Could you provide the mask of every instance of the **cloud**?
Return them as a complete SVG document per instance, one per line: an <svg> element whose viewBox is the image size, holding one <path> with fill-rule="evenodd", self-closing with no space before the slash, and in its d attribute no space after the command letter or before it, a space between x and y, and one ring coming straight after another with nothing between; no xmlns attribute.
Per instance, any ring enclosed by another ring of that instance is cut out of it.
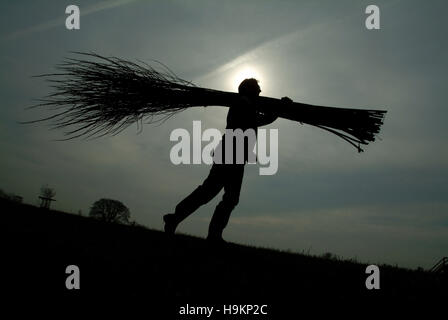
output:
<svg viewBox="0 0 448 320"><path fill-rule="evenodd" d="M245 63L252 62L260 58L260 57L265 51L272 50L278 50L290 43L295 41L299 41L301 37L305 37L321 30L330 22L327 21L325 22L320 22L308 27L305 29L295 30L274 38L266 41L245 52L228 62L196 78L194 81L200 83L215 77L219 76L244 64Z"/></svg>
<svg viewBox="0 0 448 320"><path fill-rule="evenodd" d="M420 266L427 268L431 267L436 261L438 257L443 256L448 248L448 242L446 236L448 229L448 225L445 218L448 207L448 203L430 203L415 204L355 206L330 208L326 209L282 213L276 211L275 216L268 212L261 212L254 216L248 216L235 214L231 216L229 232L232 240L269 247L274 242L284 248L294 248L294 251L307 251L311 248L311 253L319 255L328 252L347 258L352 257L357 257L363 262L398 264L416 268ZM245 230L245 237L240 235Z"/></svg>
<svg viewBox="0 0 448 320"><path fill-rule="evenodd" d="M26 201L34 199L42 183L49 183L58 193L57 207L66 210L84 209L100 197L118 198L130 207L134 218L147 226L162 228L161 216L203 181L210 168L206 166L173 166L169 160L169 132L180 127L191 130L192 120L203 120L203 128L225 128L226 107L196 108L184 112L159 127L146 125L143 135L135 135L134 127L116 137L96 140L58 143L48 141L62 136L60 131L47 132L45 126L25 127L16 125L15 120L28 120L36 117L21 110L33 98L45 95L48 88L28 76L50 69L67 50L95 51L131 59L157 59L165 63L183 78L201 82L207 87L222 87L234 70L247 63L259 65L268 81L263 84L263 95L274 96L288 95L296 101L345 107L385 107L389 110L381 135L383 140L370 144L362 155L337 137L317 128L280 119L270 126L279 128L279 172L271 177L259 177L257 167L247 167L240 204L233 213L226 235L231 240L299 251L311 247L318 253L328 251L348 257L357 255L366 259L411 265L431 265L446 251L446 221L442 215L448 209L445 203L448 151L444 146L447 137L444 80L445 54L443 9L417 2L387 7L384 2L378 3L383 13L384 28L374 33L366 31L363 24L363 3L306 1L256 2L178 2L148 1L96 16L88 30L65 37L64 32L48 34L51 41L41 42L48 36L44 31L63 25L63 19L39 22L34 13L34 26L9 33L9 39L21 39L2 50L3 71L1 79L3 104L0 126L0 144L5 155L0 159L1 188L24 196ZM182 224L180 232L204 234L219 196ZM129 4L130 1L103 1L91 6L80 6L82 15ZM8 22L4 35L15 28ZM40 110L32 110L38 118Z"/></svg>
<svg viewBox="0 0 448 320"><path fill-rule="evenodd" d="M8 40L6 41L14 40L34 34L34 33L46 31L59 26L63 25L63 22L66 16L60 17L49 20L29 27L12 32L4 37L3 40ZM85 8L80 7L81 16L84 17L88 15L93 14L97 12L118 7L123 6L128 4L140 0L105 0Z"/></svg>

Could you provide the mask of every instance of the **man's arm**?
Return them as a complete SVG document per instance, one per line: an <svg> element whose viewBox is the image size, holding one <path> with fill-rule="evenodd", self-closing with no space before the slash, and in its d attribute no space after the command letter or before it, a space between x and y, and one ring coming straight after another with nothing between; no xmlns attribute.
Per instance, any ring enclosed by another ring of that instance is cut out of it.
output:
<svg viewBox="0 0 448 320"><path fill-rule="evenodd" d="M267 125L275 121L278 117L275 112L268 112L260 113L262 112L257 112L257 127ZM282 98L281 99L282 103L284 103L289 104L294 102L288 97L284 97Z"/></svg>
<svg viewBox="0 0 448 320"><path fill-rule="evenodd" d="M257 127L264 126L269 124L275 121L278 117L275 113L271 112L270 113L264 112L266 113L257 112L257 117L256 121L257 123Z"/></svg>

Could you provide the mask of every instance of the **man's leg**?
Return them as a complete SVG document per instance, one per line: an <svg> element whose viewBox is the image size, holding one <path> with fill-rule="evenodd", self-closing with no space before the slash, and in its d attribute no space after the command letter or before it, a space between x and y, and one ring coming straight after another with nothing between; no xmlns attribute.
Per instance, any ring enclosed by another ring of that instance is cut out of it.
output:
<svg viewBox="0 0 448 320"><path fill-rule="evenodd" d="M222 232L227 225L232 211L238 203L244 172L244 164L237 164L233 165L226 165L226 170L224 185L224 194L221 202L217 206L216 208L209 226L208 239L215 240L222 240Z"/></svg>
<svg viewBox="0 0 448 320"><path fill-rule="evenodd" d="M176 206L174 214L169 214L164 216L165 230L168 233L174 233L177 225L201 206L207 203L217 195L224 186L224 175L223 165L214 164L212 167L208 176L203 183L203 184L198 187L189 195Z"/></svg>

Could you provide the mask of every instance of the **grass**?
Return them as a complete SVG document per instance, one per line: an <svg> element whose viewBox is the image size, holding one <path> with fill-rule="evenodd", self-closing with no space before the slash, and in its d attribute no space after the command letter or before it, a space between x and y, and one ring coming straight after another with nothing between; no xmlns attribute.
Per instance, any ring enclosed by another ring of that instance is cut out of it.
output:
<svg viewBox="0 0 448 320"><path fill-rule="evenodd" d="M7 237L4 264L7 268L4 287L14 296L45 297L71 299L126 296L136 303L141 299L156 306L185 303L266 303L272 305L274 314L285 312L299 303L305 306L316 302L341 306L368 304L381 305L391 303L414 304L431 303L442 299L447 282L445 277L422 270L412 270L390 266L380 266L380 290L367 290L365 286L366 274L366 265L353 260L345 260L330 253L319 257L310 255L233 244L218 250L209 246L205 239L181 234L169 239L163 232L142 227L106 223L86 217L62 212L43 210L33 206L1 200L0 204ZM73 264L80 268L81 280L81 289L77 291L65 289L65 267ZM171 312L178 310L173 306Z"/></svg>

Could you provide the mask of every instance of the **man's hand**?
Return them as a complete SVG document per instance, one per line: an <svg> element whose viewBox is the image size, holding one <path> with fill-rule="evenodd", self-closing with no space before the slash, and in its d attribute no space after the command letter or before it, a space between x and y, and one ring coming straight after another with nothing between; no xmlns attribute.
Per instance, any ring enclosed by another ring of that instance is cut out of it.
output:
<svg viewBox="0 0 448 320"><path fill-rule="evenodd" d="M289 104L293 103L293 100L288 97L284 96L286 97L282 97L281 100L283 102Z"/></svg>

